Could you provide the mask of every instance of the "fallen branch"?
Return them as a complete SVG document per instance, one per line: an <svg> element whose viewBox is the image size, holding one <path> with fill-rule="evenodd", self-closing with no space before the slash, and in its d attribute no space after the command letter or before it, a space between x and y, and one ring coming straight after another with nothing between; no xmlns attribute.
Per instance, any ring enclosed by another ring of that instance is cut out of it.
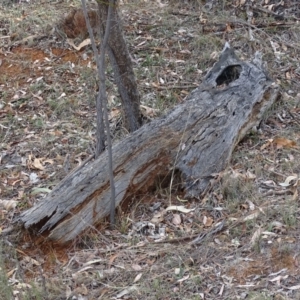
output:
<svg viewBox="0 0 300 300"><path fill-rule="evenodd" d="M251 62L240 61L235 55L234 51L226 45L219 60L207 75L200 86L191 93L186 101L173 109L167 115L148 124L139 129L117 144L113 146L114 168L114 175L116 190L116 206L126 199L132 199L135 194L147 192L155 183L160 178L173 174L177 174L178 180L185 190L186 196L200 198L210 189L210 185L217 173L225 169L230 161L232 153L236 145L246 134L250 129L259 124L264 114L276 100L279 94L278 88L268 77L262 66L261 57L257 54ZM96 159L65 178L45 199L21 214L19 220L26 228L37 225L40 232L47 232L49 238L58 242L66 242L74 238L84 230L98 223L109 214L111 196L109 178L108 153L104 152Z"/></svg>

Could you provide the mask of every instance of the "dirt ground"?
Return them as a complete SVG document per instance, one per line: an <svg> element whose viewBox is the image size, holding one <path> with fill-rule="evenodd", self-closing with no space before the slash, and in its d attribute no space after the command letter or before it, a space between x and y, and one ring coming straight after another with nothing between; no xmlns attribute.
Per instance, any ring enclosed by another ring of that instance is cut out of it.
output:
<svg viewBox="0 0 300 300"><path fill-rule="evenodd" d="M241 59L249 60L257 50L262 52L265 66L274 82L280 86L282 97L262 121L259 128L253 129L237 147L229 167L220 176L221 180L210 194L200 201L192 199L183 199L180 193L158 184L155 190L138 197L118 211L118 225L116 230L110 230L105 219L97 228L92 228L68 245L53 245L34 230L26 231L12 222L22 211L42 200L71 169L77 166L94 151L96 122L95 95L97 91L96 67L81 18L69 23L70 35L62 25L74 8L80 7L80 1L32 1L4 1L0 6L0 147L1 269L5 274L1 276L0 291L1 299L275 299L300 299L299 253L300 249L299 235L300 113L300 4L290 1L256 1L247 7L244 1L160 1L134 0L121 2L119 7L123 20L124 31L133 61L145 116L150 119L181 103L198 84L215 61L227 40ZM118 95L110 66L107 67L107 79L111 132L116 142L127 133L122 125ZM170 205L184 207L179 210L167 210ZM138 223L144 229L138 230Z"/></svg>

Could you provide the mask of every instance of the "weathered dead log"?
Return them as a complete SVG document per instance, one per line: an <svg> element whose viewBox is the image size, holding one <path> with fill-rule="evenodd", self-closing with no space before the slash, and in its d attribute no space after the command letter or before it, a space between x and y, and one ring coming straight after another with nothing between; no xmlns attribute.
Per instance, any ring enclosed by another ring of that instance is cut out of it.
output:
<svg viewBox="0 0 300 300"><path fill-rule="evenodd" d="M261 59L257 56L250 62L242 62L235 56L234 51L226 45L219 60L207 75L201 85L191 93L185 102L176 107L165 116L144 126L117 144L113 148L114 171L116 190L116 204L142 190L146 190L154 183L155 179L168 174L174 169L181 175L182 184L188 197L201 197L207 189L214 173L218 173L226 167L236 144L251 128L259 123L263 115L274 102L278 96L278 89L267 76L261 65ZM107 153L103 153L98 159L88 163L66 177L45 199L21 214L19 221L23 223L26 228L38 224L41 232L48 231L50 239L61 242L68 242L90 226L98 223L101 219L109 214L110 191Z"/></svg>

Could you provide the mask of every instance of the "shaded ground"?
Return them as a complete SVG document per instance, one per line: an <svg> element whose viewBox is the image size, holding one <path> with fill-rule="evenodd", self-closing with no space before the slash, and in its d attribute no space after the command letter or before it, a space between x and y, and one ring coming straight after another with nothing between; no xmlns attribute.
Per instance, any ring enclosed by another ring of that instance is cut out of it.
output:
<svg viewBox="0 0 300 300"><path fill-rule="evenodd" d="M262 52L270 75L282 89L282 99L265 118L259 128L251 132L238 146L228 169L222 174L213 192L200 201L186 201L173 186L172 194L168 185L158 182L156 190L146 195L140 195L118 213L118 230L110 231L105 221L97 229L93 228L70 245L60 247L46 243L42 238L11 228L11 220L23 210L40 200L72 168L93 153L95 128L95 95L97 84L90 45L77 51L55 25L80 2L70 1L52 3L36 1L14 5L0 5L0 170L2 256L9 285L19 299L243 299L300 299L299 262L299 187L300 156L299 152L300 54L299 4L279 5L276 0L249 10L242 4L221 6L192 1L182 4L135 0L120 6L123 15L125 32L134 62L143 105L148 109L145 113L149 118L153 117L151 108L161 111L181 102L200 83L203 76L216 60L226 40L235 48L238 55L247 60L258 50ZM107 70L112 130L116 141L126 134L120 120L118 97L110 69ZM12 299L2 283L0 287L1 299ZM150 221L141 231L135 230L138 221ZM171 205L184 206L186 211L165 210ZM80 35L72 41L78 46L83 39ZM198 238L199 244L192 244Z"/></svg>

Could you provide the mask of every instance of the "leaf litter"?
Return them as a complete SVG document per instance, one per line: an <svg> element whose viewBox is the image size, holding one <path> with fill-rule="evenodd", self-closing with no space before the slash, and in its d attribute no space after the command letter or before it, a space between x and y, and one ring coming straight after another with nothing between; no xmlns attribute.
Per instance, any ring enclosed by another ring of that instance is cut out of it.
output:
<svg viewBox="0 0 300 300"><path fill-rule="evenodd" d="M153 192L138 196L119 213L118 230L110 231L105 221L69 245L61 247L45 242L42 236L35 239L33 235L12 229L11 221L22 210L41 200L67 173L92 154L95 141L95 94L97 87L95 67L88 40L65 40L56 36L55 25L74 5L69 3L41 3L34 0L11 6L1 6L0 61L0 120L1 147L0 157L1 233L7 250L2 254L8 279L16 296L37 285L48 299L197 299L272 299L299 299L299 198L298 193L299 163L299 78L300 74L298 38L300 34L297 24L300 9L297 3L280 5L275 1L264 1L250 8L242 1L220 7L211 0L204 5L196 1L186 4L177 1L123 1L120 5L124 21L124 27L140 88L143 114L150 120L165 112L168 108L180 103L200 83L203 76L216 60L225 40L229 40L242 58L250 58L257 49L261 51L271 77L283 88L283 101L277 103L259 128L254 128L237 147L229 169L215 175L216 181L213 191L200 201L184 200L180 189L174 184L171 189L162 182ZM115 86L110 79L110 119L116 142L126 134L120 125L121 115ZM251 19L249 9L254 10Z"/></svg>

